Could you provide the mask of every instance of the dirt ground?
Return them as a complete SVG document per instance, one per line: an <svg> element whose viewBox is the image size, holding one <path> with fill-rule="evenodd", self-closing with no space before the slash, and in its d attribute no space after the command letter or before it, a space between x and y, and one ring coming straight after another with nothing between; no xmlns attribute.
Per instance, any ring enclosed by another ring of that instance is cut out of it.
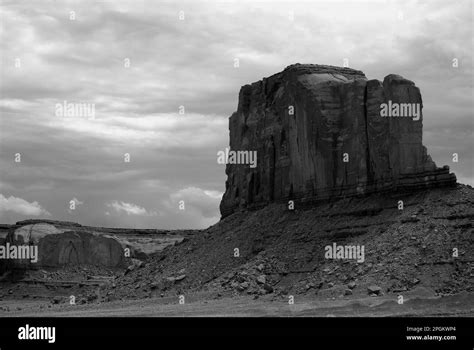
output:
<svg viewBox="0 0 474 350"><path fill-rule="evenodd" d="M425 290L416 290L405 295L404 304L399 304L396 295L379 297L351 298L336 300L323 300L316 298L296 297L293 304L289 304L289 299L264 296L256 300L246 296L232 297L226 296L218 297L209 293L185 296L184 303L180 304L179 296L174 297L119 301L103 303L96 303L84 305L72 305L66 304L52 305L46 301L24 300L12 300L0 302L0 316L21 317L123 317L131 316L156 317L181 317L185 316L198 317L286 317L290 316L307 317L356 317L373 316L377 317L396 316L455 316L470 317L474 316L474 293L464 293L443 297L429 296ZM4 311L6 306L11 311Z"/></svg>

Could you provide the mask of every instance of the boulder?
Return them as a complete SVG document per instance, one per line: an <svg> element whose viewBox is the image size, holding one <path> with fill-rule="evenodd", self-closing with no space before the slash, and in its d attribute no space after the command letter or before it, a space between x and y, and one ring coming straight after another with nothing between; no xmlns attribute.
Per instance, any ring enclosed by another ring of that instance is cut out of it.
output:
<svg viewBox="0 0 474 350"><path fill-rule="evenodd" d="M368 293L371 295L381 295L382 291L383 290L379 287L380 286L372 285L368 287Z"/></svg>
<svg viewBox="0 0 474 350"><path fill-rule="evenodd" d="M131 264L127 266L125 273L126 274L136 269L136 268L140 268L144 266L144 265L143 261L133 258L131 258Z"/></svg>
<svg viewBox="0 0 474 350"><path fill-rule="evenodd" d="M180 276L175 276L167 277L166 280L170 282L178 282L184 279L185 277L186 279L186 275L178 275Z"/></svg>
<svg viewBox="0 0 474 350"><path fill-rule="evenodd" d="M266 283L264 283L263 288L264 289L266 293L272 293L274 289L273 288L272 286Z"/></svg>
<svg viewBox="0 0 474 350"><path fill-rule="evenodd" d="M437 168L422 143L422 102L420 90L413 82L397 75L388 75L383 82L367 79L363 72L348 68L306 64L296 64L288 67L282 72L241 88L237 111L229 118L230 150L242 156L228 157L226 167L227 181L220 207L222 217L228 216L239 208L258 208L270 202L286 202L292 200L309 203L347 196L355 196L384 191L414 190L438 186L451 186L456 184L456 178L447 167ZM384 117L381 112L383 105L391 103L419 105L419 117ZM250 162L251 151L256 155L256 165Z"/></svg>

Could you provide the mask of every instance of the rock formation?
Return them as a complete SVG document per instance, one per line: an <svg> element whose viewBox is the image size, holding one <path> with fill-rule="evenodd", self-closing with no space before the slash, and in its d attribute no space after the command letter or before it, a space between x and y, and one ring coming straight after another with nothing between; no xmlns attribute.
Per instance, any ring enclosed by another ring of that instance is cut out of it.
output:
<svg viewBox="0 0 474 350"><path fill-rule="evenodd" d="M80 230L80 225L76 224L78 230L65 229L60 226L57 227L49 223L42 222L20 226L14 226L7 235L5 241L5 245L18 247L25 246L37 247L37 261L33 262L29 259L8 259L9 268L27 269L45 267L58 267L66 265L84 265L82 264L110 267L123 267L125 263L124 251L120 243L112 237L96 234L84 230Z"/></svg>
<svg viewBox="0 0 474 350"><path fill-rule="evenodd" d="M305 203L377 192L414 190L432 187L456 185L456 178L447 167L437 168L422 143L422 101L419 88L411 81L397 75L387 75L383 82L367 79L363 72L347 68L305 64L295 64L272 76L241 88L239 95L238 110L229 118L230 140L230 151L257 151L257 167L251 167L247 164L226 164L226 190L220 205L221 215L225 217L240 207L258 207L276 201L285 201L291 199ZM398 106L391 117L381 113L383 104ZM419 115L415 115L415 109L419 107ZM412 115L402 115L411 111Z"/></svg>

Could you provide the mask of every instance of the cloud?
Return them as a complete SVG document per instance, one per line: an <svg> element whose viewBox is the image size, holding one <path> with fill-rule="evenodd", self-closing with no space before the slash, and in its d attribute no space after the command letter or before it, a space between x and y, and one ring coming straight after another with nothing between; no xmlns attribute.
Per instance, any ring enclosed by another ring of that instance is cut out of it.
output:
<svg viewBox="0 0 474 350"><path fill-rule="evenodd" d="M185 210L197 212L205 218L212 219L216 217L216 212L214 208L218 207L223 194L222 192L216 191L205 190L195 187L188 187L171 194L170 197L169 207L174 207L179 209L178 205L181 200L184 201L185 206Z"/></svg>
<svg viewBox="0 0 474 350"><path fill-rule="evenodd" d="M38 202L29 202L21 198L16 198L18 197L11 196L7 198L2 194L0 194L0 212L11 212L27 216L38 216L43 215L48 216L52 215L50 213L40 206Z"/></svg>
<svg viewBox="0 0 474 350"><path fill-rule="evenodd" d="M149 212L144 208L134 204L121 201L119 202L115 200L110 203L107 204L107 206L113 209L118 213L122 213L123 212L127 214L127 215L148 216L155 216L158 214L155 212ZM109 213L110 215L110 212L106 212L106 214Z"/></svg>

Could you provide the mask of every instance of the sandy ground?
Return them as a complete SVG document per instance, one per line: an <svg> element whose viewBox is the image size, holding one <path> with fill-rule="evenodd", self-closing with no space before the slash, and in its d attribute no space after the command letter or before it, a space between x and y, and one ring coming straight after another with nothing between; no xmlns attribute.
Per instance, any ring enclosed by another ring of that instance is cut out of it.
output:
<svg viewBox="0 0 474 350"><path fill-rule="evenodd" d="M271 316L282 317L294 316L307 317L352 317L373 316L377 317L396 316L453 316L474 317L474 293L461 293L453 296L437 297L428 296L418 293L413 293L405 296L403 305L398 304L396 295L387 295L379 297L369 297L356 299L322 300L306 298L296 298L293 305L289 305L287 298L272 298L268 296L262 297L256 300L246 296L226 296L218 297L211 295L193 295L185 296L185 304L179 304L179 297L154 298L139 300L131 300L83 305L71 305L67 304L51 305L48 301L30 300L9 300L0 302L0 309L8 305L10 311L0 311L0 317L125 317L129 316L158 317L230 317L267 317Z"/></svg>

